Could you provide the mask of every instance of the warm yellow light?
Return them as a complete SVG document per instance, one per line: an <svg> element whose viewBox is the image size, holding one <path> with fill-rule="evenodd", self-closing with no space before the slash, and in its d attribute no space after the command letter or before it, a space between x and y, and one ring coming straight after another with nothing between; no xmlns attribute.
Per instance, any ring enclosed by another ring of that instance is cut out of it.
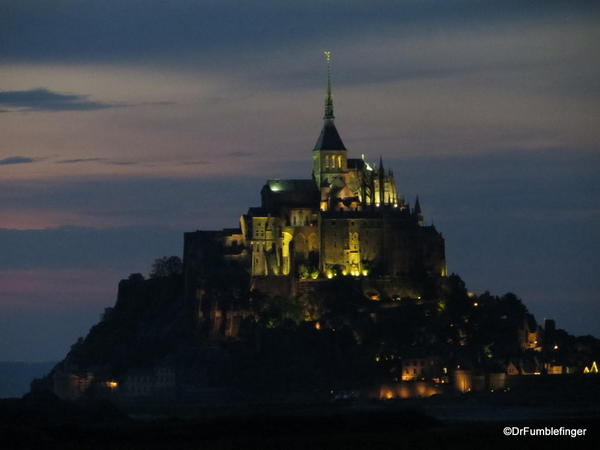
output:
<svg viewBox="0 0 600 450"><path fill-rule="evenodd" d="M110 380L112 381L108 381L105 383L108 388L112 389L116 389L118 386L118 382L116 381Z"/></svg>
<svg viewBox="0 0 600 450"><path fill-rule="evenodd" d="M365 276L369 275L368 274L368 270L367 269L363 269L362 271L362 275Z"/></svg>
<svg viewBox="0 0 600 450"><path fill-rule="evenodd" d="M315 326L315 329L320 330L321 328L321 326L319 322L316 322L314 326Z"/></svg>
<svg viewBox="0 0 600 450"><path fill-rule="evenodd" d="M583 372L586 373L598 373L598 369L596 361L593 361L592 365L588 368L587 366L585 367Z"/></svg>
<svg viewBox="0 0 600 450"><path fill-rule="evenodd" d="M345 268L342 272L342 275L346 276L348 273L346 269Z"/></svg>
<svg viewBox="0 0 600 450"><path fill-rule="evenodd" d="M473 305L474 307L478 307L479 306L478 302L474 302Z"/></svg>
<svg viewBox="0 0 600 450"><path fill-rule="evenodd" d="M554 345L553 348L554 350L558 350L559 348L559 346L558 345Z"/></svg>

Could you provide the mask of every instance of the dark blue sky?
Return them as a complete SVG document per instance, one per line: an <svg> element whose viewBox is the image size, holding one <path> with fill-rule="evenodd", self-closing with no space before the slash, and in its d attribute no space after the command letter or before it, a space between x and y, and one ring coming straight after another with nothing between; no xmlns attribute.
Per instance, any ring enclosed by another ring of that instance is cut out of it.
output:
<svg viewBox="0 0 600 450"><path fill-rule="evenodd" d="M96 321L103 308L114 303L118 279L132 272L147 272L153 257L181 253L183 231L233 226L248 206L258 204L260 187L266 178L310 176L310 151L320 130L324 85L323 49L334 52L334 97L338 128L351 155L377 160L380 154L395 172L399 190L412 202L419 193L427 222L433 220L447 240L449 270L460 274L473 291L516 292L538 318L551 317L572 333L600 335L599 315L600 187L600 117L599 8L596 2L353 1L285 2L155 0L60 1L8 0L0 4L0 134L0 360L48 360L62 357L70 344Z"/></svg>

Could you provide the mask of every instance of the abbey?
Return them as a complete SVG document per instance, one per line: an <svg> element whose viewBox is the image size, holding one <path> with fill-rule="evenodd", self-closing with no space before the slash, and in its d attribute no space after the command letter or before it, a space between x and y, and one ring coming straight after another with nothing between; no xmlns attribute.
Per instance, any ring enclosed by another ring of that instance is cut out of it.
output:
<svg viewBox="0 0 600 450"><path fill-rule="evenodd" d="M185 406L196 404L246 405L268 392L268 402L281 398L306 399L320 405L329 394L351 387L364 398L390 399L432 395L452 391L499 391L508 388L526 394L533 386L530 375L568 375L574 387L588 377L581 398L598 388L592 377L596 373L600 342L589 335L575 339L548 319L542 328L516 295L509 293L501 297L470 292L458 275L447 276L444 239L433 225L425 225L418 196L412 208L399 192L392 172L385 169L382 159L371 165L363 158L351 158L336 127L330 80L328 76L322 129L311 152L312 172L306 179L269 179L262 188L260 206L251 207L240 218L239 228L189 232L184 235L183 271L178 257L158 258L148 279L135 273L120 282L115 307L107 308L100 321L45 378L32 383L32 391L52 391L61 398L73 400L86 394L119 401L126 405L169 404L169 410L181 400ZM544 376L537 392L546 392L551 385ZM566 392L570 406L573 392L570 386ZM348 399L346 393L335 398Z"/></svg>
<svg viewBox="0 0 600 450"><path fill-rule="evenodd" d="M250 273L253 285L269 291L269 283L281 284L281 278L292 280L325 280L339 276L348 276L373 279L378 278L409 280L419 277L446 277L445 244L442 235L431 225L425 226L418 197L412 208L398 192L392 171L385 169L381 157L378 164L370 164L363 158L350 158L335 124L330 74L328 70L327 87L322 128L312 152L312 175L306 179L269 179L261 189L261 207L251 207L240 217L240 229L228 229L218 232L203 232L185 233L184 266L197 268L202 264L199 260L201 254L206 254L207 245L220 247L225 258L240 262ZM387 295L401 295L388 290Z"/></svg>

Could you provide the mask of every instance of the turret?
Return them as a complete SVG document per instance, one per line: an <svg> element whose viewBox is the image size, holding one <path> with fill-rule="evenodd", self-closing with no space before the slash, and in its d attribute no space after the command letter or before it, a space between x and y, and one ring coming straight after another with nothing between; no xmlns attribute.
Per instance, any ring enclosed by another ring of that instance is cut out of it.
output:
<svg viewBox="0 0 600 450"><path fill-rule="evenodd" d="M423 217L422 213L419 198L417 194L415 204L413 211L413 214L416 218L418 224L422 226L423 224Z"/></svg>

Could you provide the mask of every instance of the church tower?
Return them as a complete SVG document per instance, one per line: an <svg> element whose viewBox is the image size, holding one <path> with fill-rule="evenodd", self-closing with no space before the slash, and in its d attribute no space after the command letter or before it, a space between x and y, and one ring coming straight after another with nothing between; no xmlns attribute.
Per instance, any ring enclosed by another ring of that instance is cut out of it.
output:
<svg viewBox="0 0 600 450"><path fill-rule="evenodd" d="M332 94L331 87L331 72L330 68L331 56L331 51L324 52L327 64L327 89L325 101L324 115L323 119L324 123L319 137L312 152L313 166L313 176L318 188L323 192L323 188L340 187L344 185L344 175L347 171L347 152L345 147L334 124L334 115Z"/></svg>

